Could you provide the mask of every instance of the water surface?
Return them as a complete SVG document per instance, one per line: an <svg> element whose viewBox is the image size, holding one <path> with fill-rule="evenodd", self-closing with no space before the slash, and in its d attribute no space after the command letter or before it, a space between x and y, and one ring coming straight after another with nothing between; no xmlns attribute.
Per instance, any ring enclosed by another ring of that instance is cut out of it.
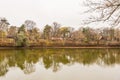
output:
<svg viewBox="0 0 120 80"><path fill-rule="evenodd" d="M0 80L120 80L120 50L118 49L39 49L27 50L21 49L23 50L0 50Z"/></svg>

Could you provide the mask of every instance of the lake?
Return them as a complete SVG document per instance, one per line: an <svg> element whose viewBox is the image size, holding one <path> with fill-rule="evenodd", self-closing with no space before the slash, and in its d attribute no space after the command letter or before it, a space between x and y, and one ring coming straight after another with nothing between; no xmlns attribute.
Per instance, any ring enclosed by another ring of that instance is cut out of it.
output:
<svg viewBox="0 0 120 80"><path fill-rule="evenodd" d="M120 80L120 49L26 49L20 49L16 50L0 50L0 80Z"/></svg>

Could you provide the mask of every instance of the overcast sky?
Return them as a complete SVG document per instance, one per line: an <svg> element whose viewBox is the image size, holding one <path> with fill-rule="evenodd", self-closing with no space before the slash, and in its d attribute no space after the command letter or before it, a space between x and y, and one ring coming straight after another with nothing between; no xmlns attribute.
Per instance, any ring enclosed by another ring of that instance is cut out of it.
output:
<svg viewBox="0 0 120 80"><path fill-rule="evenodd" d="M80 26L80 20L81 14L84 9L83 8L83 0L0 0L0 17L6 17L12 26L13 25L19 26L26 20L32 20L36 22L38 27L42 27L41 28L47 24L50 24L51 25L54 21L59 23L65 26L78 27Z"/></svg>
<svg viewBox="0 0 120 80"><path fill-rule="evenodd" d="M36 22L38 27L42 29L46 24L47 24L51 25L53 22L57 22L64 26L70 26L76 28L81 27L81 22L82 18L86 17L85 16L81 14L85 11L85 8L83 4L83 1L85 0L0 0L0 17L6 17L10 24L13 25L19 26L24 23L25 20L32 20Z"/></svg>

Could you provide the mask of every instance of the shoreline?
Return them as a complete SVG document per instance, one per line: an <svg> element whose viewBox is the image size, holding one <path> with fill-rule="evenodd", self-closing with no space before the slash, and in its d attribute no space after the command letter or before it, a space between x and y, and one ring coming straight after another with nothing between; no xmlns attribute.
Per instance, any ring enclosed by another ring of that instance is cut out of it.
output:
<svg viewBox="0 0 120 80"><path fill-rule="evenodd" d="M120 46L113 47L109 46L91 46L93 47L89 46L85 47L79 46L81 47L0 47L0 50L5 49L116 49L120 48Z"/></svg>

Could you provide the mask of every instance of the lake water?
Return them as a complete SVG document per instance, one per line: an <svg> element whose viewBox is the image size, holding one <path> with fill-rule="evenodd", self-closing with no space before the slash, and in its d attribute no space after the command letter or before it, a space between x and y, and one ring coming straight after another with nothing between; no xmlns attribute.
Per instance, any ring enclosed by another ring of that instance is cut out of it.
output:
<svg viewBox="0 0 120 80"><path fill-rule="evenodd" d="M27 50L21 49L23 50L0 50L0 80L120 80L120 49L35 49Z"/></svg>

